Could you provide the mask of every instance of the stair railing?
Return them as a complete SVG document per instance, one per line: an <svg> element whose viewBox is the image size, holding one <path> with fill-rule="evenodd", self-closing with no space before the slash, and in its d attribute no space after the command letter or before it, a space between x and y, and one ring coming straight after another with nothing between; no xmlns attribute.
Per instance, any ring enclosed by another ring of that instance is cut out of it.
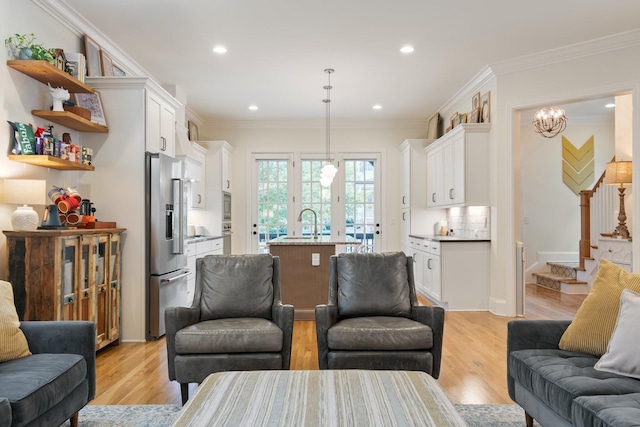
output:
<svg viewBox="0 0 640 427"><path fill-rule="evenodd" d="M615 228L613 211L614 212L616 208L617 192L617 186L603 185L606 170L602 174L591 190L584 190L580 192L581 224L581 236L579 246L579 267L584 270L584 265L585 259L590 257L592 245L591 238L597 239L603 233L609 233Z"/></svg>

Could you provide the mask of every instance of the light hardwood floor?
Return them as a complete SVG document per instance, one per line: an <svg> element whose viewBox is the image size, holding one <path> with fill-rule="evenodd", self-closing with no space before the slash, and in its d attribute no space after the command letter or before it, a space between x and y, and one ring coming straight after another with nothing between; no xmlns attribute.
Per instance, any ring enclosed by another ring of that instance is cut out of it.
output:
<svg viewBox="0 0 640 427"><path fill-rule="evenodd" d="M447 312L445 316L444 344L441 373L438 382L453 403L470 404L492 404L513 403L508 396L506 386L506 325L512 318L496 316L488 312ZM117 346L110 345L97 353L97 393L91 405L180 404L180 392L178 384L168 380L165 341L161 339L155 342L141 343L123 343ZM527 284L526 319L571 319L585 296L566 295ZM296 321L294 326L291 370L318 369L315 325L314 321ZM196 388L193 384L191 392Z"/></svg>

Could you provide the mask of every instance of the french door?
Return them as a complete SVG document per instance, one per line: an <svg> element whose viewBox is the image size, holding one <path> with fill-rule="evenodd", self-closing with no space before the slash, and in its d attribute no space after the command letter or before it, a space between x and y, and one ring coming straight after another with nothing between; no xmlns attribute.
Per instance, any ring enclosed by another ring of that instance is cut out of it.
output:
<svg viewBox="0 0 640 427"><path fill-rule="evenodd" d="M344 153L333 156L339 171L330 187L324 187L319 184L320 170L326 163L325 157L317 154L285 153L281 154L253 154L251 220L250 248L257 253L268 252L267 241L282 236L312 236L317 228L318 236L331 236L338 239L345 236L353 237L363 244L345 247L347 251L357 250L371 252L380 250L381 212L379 153ZM312 209L316 215L309 211L301 212L306 208Z"/></svg>

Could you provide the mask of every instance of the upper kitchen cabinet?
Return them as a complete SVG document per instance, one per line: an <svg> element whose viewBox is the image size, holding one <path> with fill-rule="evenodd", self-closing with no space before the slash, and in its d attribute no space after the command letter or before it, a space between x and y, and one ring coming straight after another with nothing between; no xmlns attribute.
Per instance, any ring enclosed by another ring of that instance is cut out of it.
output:
<svg viewBox="0 0 640 427"><path fill-rule="evenodd" d="M151 90L147 90L146 97L146 151L154 153L162 153L171 156L175 156L175 116L176 106L172 104L173 98L167 98L168 94Z"/></svg>
<svg viewBox="0 0 640 427"><path fill-rule="evenodd" d="M425 234L429 229L427 225L429 220L426 216L426 193L424 189L426 178L426 168L427 170L425 147L434 140L420 139L406 139L399 147L401 154L401 189L399 201L401 212L401 241L404 250L408 250L408 242L409 234Z"/></svg>
<svg viewBox="0 0 640 427"><path fill-rule="evenodd" d="M199 144L192 142L188 154L175 156L185 161L185 178L189 184L189 207L193 209L205 209L206 205L205 201L206 195L206 183L205 179L206 173L205 160L207 150Z"/></svg>
<svg viewBox="0 0 640 427"><path fill-rule="evenodd" d="M221 173L222 191L232 193L231 166L231 147L227 144L223 144L221 148Z"/></svg>
<svg viewBox="0 0 640 427"><path fill-rule="evenodd" d="M478 206L489 204L489 162L490 124L461 124L426 148L427 164L427 207Z"/></svg>

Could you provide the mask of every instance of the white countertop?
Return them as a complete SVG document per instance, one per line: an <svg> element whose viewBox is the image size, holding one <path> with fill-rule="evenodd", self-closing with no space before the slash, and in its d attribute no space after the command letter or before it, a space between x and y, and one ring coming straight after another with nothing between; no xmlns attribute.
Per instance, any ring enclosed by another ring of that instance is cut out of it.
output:
<svg viewBox="0 0 640 427"><path fill-rule="evenodd" d="M316 239L310 236L299 237L293 236L283 236L273 239L267 242L268 245L356 245L361 243L361 241L350 236L341 237L321 236Z"/></svg>
<svg viewBox="0 0 640 427"><path fill-rule="evenodd" d="M213 240L222 238L224 236L191 236L184 239L187 244L200 242L209 240Z"/></svg>
<svg viewBox="0 0 640 427"><path fill-rule="evenodd" d="M468 237L452 236L432 235L410 234L409 236L414 238L425 239L433 240L443 242L486 242L491 240L489 239Z"/></svg>

